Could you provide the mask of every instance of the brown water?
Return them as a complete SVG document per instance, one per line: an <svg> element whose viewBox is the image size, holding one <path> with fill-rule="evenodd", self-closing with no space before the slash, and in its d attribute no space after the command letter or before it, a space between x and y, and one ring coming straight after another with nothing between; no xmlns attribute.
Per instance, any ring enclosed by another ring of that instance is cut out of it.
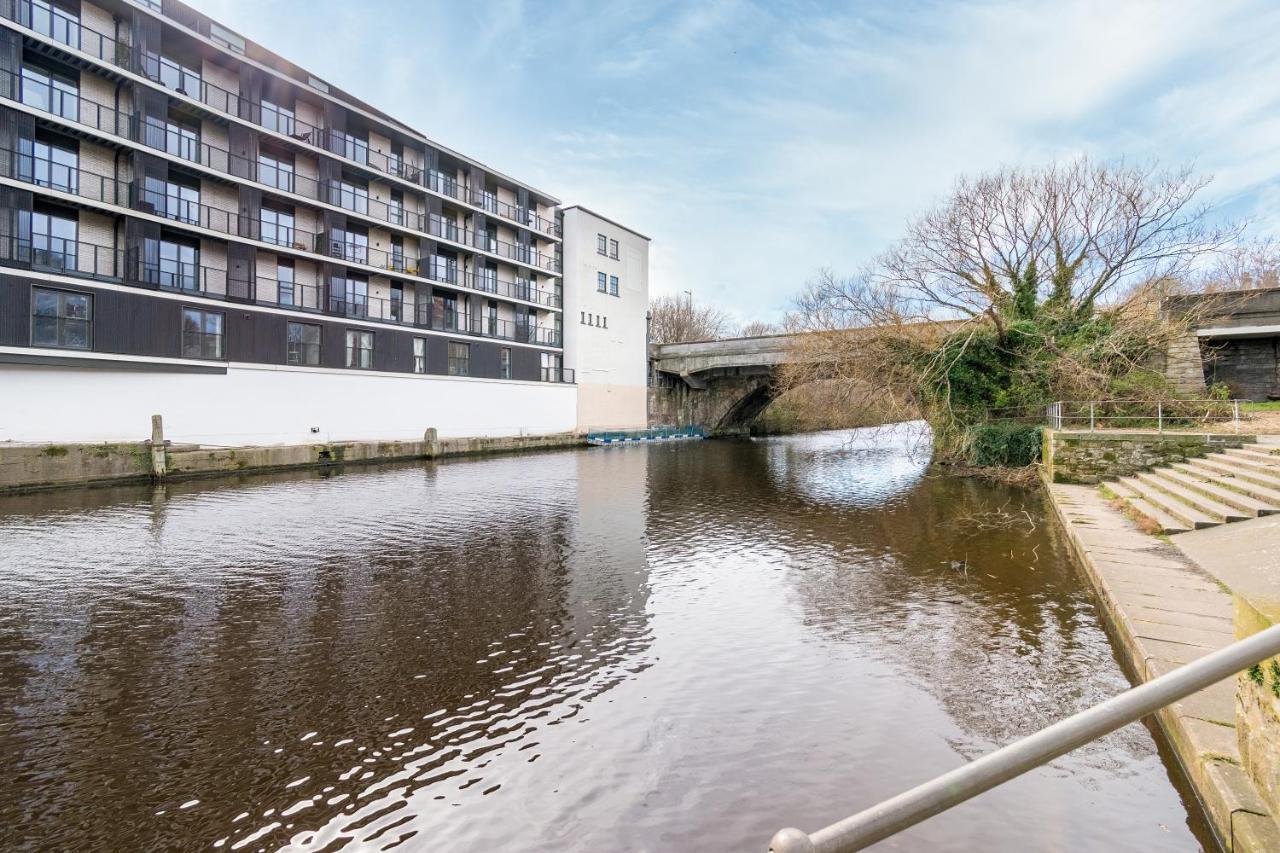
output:
<svg viewBox="0 0 1280 853"><path fill-rule="evenodd" d="M815 829L1127 687L1088 591L1047 519L1041 497L974 482L926 476L900 436L830 433L779 439L606 449L173 485L54 493L0 500L0 850L151 850L760 851L784 824ZM1147 729L1135 725L882 845L884 849L946 851L1198 851L1207 837ZM1021 519L1014 528L983 530L996 513Z"/></svg>

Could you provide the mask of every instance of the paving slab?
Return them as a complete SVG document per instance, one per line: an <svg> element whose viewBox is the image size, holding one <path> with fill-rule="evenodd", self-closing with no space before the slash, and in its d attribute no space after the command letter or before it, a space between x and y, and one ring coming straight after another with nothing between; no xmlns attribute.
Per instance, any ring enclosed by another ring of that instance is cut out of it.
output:
<svg viewBox="0 0 1280 853"><path fill-rule="evenodd" d="M1122 657L1129 662L1139 681L1151 680L1234 641L1233 603L1230 581L1209 565L1200 563L1176 544L1190 536L1205 541L1204 550L1224 552L1224 559L1257 559L1256 545L1223 550L1222 542L1250 524L1273 523L1280 537L1280 515L1177 535L1170 542L1143 533L1092 486L1048 484L1049 494L1074 550L1097 593ZM1236 728L1236 678L1228 678L1165 708L1155 715L1206 810L1210 823L1231 852L1280 851L1280 827L1240 764L1240 756ZM1280 567L1280 538L1276 539L1275 562L1263 564ZM1280 577L1275 577L1276 602L1280 605Z"/></svg>

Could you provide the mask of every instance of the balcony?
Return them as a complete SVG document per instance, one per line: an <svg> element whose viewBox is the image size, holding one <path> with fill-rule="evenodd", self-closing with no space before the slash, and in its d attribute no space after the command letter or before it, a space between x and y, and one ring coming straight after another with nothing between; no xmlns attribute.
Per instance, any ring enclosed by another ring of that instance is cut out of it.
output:
<svg viewBox="0 0 1280 853"><path fill-rule="evenodd" d="M205 80L198 74L158 54L143 52L82 24L74 15L27 0L0 1L0 16L102 62L142 76L167 89L178 92L223 115L245 120L262 128L321 149L375 172L382 173L489 212L550 237L560 237L558 223L537 215L535 211L498 201L487 202L483 191L462 187L453 179L438 172L425 170L406 161L402 156L371 150L367 143L298 119L293 112L266 102L257 102Z"/></svg>

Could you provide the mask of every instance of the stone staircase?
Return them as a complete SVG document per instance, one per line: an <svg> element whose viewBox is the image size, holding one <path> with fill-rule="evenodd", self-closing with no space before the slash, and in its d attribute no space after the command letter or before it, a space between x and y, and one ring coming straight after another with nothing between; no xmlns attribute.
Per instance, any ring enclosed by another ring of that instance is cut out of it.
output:
<svg viewBox="0 0 1280 853"><path fill-rule="evenodd" d="M1152 520L1164 534L1178 533L1261 516L1280 513L1280 443L1261 442L1225 450L1202 457L1150 469L1108 484L1134 511Z"/></svg>

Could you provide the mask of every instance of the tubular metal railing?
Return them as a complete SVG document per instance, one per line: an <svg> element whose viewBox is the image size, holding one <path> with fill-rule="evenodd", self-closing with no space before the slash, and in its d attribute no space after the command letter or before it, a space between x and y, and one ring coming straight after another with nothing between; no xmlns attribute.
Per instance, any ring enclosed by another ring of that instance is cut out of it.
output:
<svg viewBox="0 0 1280 853"><path fill-rule="evenodd" d="M1214 423L1231 424L1234 432L1238 432L1240 427L1240 400L1183 400L1127 400L1059 401L1050 404L1045 412L1048 425L1055 430L1088 428L1092 432L1101 429L1154 429L1159 432L1169 429L1192 429Z"/></svg>
<svg viewBox="0 0 1280 853"><path fill-rule="evenodd" d="M1110 699L883 802L811 834L795 828L782 829L771 839L771 853L852 853L868 847L1073 750L1280 653L1280 626L1275 625Z"/></svg>

